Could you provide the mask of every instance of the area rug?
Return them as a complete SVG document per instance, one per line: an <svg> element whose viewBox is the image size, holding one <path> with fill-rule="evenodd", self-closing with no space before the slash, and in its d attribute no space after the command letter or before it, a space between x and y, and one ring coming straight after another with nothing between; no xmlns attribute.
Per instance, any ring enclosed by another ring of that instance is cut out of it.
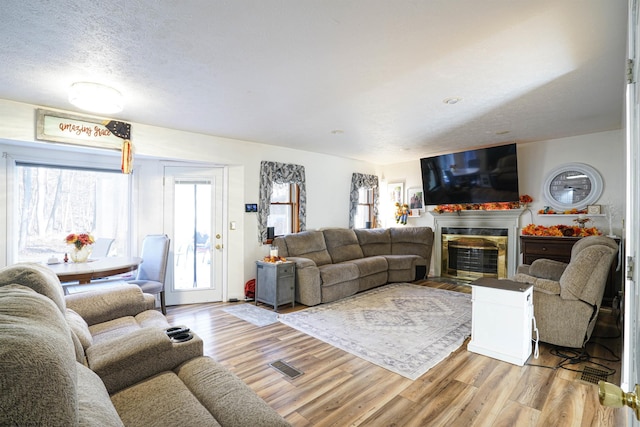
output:
<svg viewBox="0 0 640 427"><path fill-rule="evenodd" d="M316 338L410 379L415 380L460 347L471 332L471 295L416 285L402 283L387 285L334 302L279 316L281 322Z"/></svg>
<svg viewBox="0 0 640 427"><path fill-rule="evenodd" d="M276 323L278 320L278 313L261 308L249 303L244 303L225 308L222 310L250 323L260 327Z"/></svg>

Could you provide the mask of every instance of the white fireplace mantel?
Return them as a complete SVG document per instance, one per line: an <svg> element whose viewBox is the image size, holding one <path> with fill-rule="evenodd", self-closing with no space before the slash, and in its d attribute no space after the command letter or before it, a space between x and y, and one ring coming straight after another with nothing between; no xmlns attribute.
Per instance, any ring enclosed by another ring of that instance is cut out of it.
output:
<svg viewBox="0 0 640 427"><path fill-rule="evenodd" d="M519 256L519 218L526 209L512 209L510 210L502 210L486 211L476 210L462 211L454 213L437 213L433 211L428 211L434 218L435 227L434 232L434 272L436 276L441 276L442 252L442 228L450 227L459 228L487 228L508 229L507 256L507 273L509 278L515 274Z"/></svg>

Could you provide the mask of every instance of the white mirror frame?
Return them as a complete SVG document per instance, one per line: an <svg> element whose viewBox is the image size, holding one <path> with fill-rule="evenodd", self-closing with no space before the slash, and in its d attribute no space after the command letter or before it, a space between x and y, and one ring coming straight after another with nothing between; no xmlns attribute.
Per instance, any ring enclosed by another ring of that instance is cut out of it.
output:
<svg viewBox="0 0 640 427"><path fill-rule="evenodd" d="M595 204L602 194L603 188L603 181L601 176L597 170L587 164L579 163L566 163L551 170L547 175L542 188L543 194L549 205L559 211L575 209L583 209L590 205ZM577 203L563 203L559 202L552 197L550 190L550 184L557 175L570 171L577 171L587 176L591 182L591 191L585 199Z"/></svg>

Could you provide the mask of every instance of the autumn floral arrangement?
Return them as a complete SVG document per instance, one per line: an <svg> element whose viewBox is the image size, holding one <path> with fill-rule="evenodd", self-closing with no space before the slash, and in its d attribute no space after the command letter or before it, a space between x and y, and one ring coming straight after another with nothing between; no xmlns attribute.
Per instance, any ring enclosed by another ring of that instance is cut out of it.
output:
<svg viewBox="0 0 640 427"><path fill-rule="evenodd" d="M586 228L588 227L582 228L580 226L564 225L543 226L541 225L530 224L522 229L522 235L541 236L574 237L583 237L602 234L596 227Z"/></svg>
<svg viewBox="0 0 640 427"><path fill-rule="evenodd" d="M92 235L88 233L76 234L73 233L66 236L65 241L67 244L74 245L77 250L79 250L88 245L95 243L95 239Z"/></svg>
<svg viewBox="0 0 640 427"><path fill-rule="evenodd" d="M573 209L561 211L557 211L547 206L543 209L538 210L538 214L543 215L548 214L546 215L561 214L586 214L589 212L585 209Z"/></svg>
<svg viewBox="0 0 640 427"><path fill-rule="evenodd" d="M263 258L263 262L276 263L282 262L286 262L287 261L286 258L280 256L274 255L268 255Z"/></svg>
<svg viewBox="0 0 640 427"><path fill-rule="evenodd" d="M525 194L520 197L518 202L495 202L487 203L465 204L460 204L438 205L432 210L437 213L453 213L463 211L483 211L506 210L525 208L534 200L530 196Z"/></svg>

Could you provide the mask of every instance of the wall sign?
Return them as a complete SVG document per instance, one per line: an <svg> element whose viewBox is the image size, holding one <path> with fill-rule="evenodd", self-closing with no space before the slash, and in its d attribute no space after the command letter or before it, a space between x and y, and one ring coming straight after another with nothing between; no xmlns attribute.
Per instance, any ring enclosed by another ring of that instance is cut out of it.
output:
<svg viewBox="0 0 640 427"><path fill-rule="evenodd" d="M116 136L107 126L112 121L95 118L76 116L64 113L50 111L42 109L38 109L36 123L36 139L44 141L70 144L111 149L120 151L122 148L123 139L130 139L130 126L129 124L125 124L129 131L126 136Z"/></svg>

